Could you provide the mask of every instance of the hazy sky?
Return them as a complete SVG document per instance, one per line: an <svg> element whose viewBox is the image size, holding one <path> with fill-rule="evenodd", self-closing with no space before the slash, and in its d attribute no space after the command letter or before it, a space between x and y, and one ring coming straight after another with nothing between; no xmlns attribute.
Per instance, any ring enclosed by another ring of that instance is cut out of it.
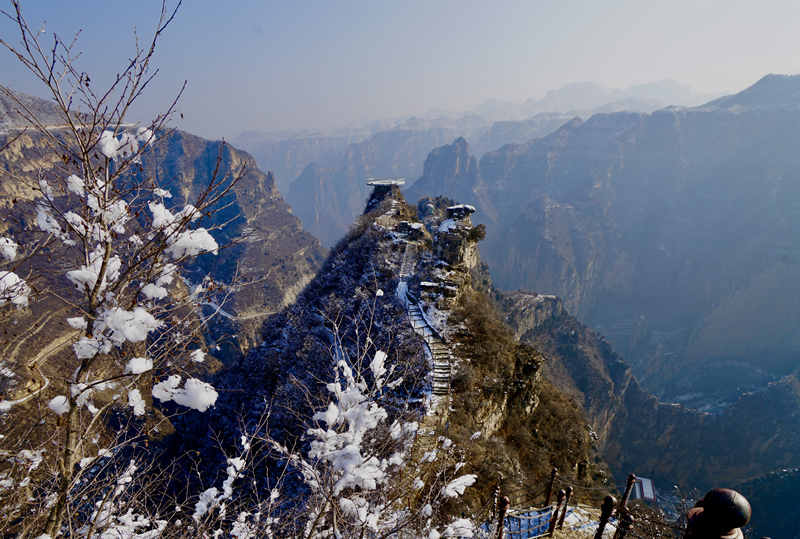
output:
<svg viewBox="0 0 800 539"><path fill-rule="evenodd" d="M210 138L231 137L244 130L344 126L379 118L423 114L430 109L464 110L490 98L519 102L570 82L592 81L616 88L670 77L703 92L739 91L766 73L800 73L800 3L793 1L580 1L485 1L415 0L326 1L187 0L161 43L156 61L162 73L144 100L145 110L160 110L185 78L190 83L179 108L186 116L179 126ZM103 74L114 74L131 49L133 26L144 36L154 26L160 2L100 0L23 0L28 20L37 26L46 19L48 31L68 35L82 28L79 47L84 52L80 66L99 80ZM43 92L4 50L0 60L2 83L39 96ZM0 30L5 38L12 37L13 27L3 21Z"/></svg>

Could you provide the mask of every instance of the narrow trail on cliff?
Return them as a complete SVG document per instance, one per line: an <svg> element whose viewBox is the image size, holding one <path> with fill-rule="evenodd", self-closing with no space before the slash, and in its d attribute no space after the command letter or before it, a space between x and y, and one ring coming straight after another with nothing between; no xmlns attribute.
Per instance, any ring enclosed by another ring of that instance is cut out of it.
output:
<svg viewBox="0 0 800 539"><path fill-rule="evenodd" d="M413 274L418 255L418 249L416 244L412 242L407 242L405 248L399 273L400 281L397 288L397 294L399 299L404 302L409 320L414 331L423 338L430 354L433 369L432 376L432 393L435 398L449 395L453 360L453 353L441 335L427 319L421 306L409 292L407 282L409 277ZM434 402L431 408L435 408L438 403Z"/></svg>

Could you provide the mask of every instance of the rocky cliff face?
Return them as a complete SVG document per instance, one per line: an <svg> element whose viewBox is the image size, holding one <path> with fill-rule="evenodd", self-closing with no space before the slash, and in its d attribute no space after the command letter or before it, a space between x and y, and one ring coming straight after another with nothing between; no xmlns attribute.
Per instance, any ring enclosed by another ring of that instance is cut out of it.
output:
<svg viewBox="0 0 800 539"><path fill-rule="evenodd" d="M602 452L618 478L634 472L667 484L678 483L703 487L735 483L793 463L800 448L800 395L797 381L792 375L761 391L741 396L734 405L717 414L700 412L675 404L662 402L642 388L629 367L614 351L605 339L579 322L566 311L557 298L519 292L502 296L500 302L507 320L524 342L530 343L545 355L545 375L558 387L583 405Z"/></svg>
<svg viewBox="0 0 800 539"><path fill-rule="evenodd" d="M224 204L230 204L218 220L232 219L220 232L222 241L236 242L222 257L201 257L197 269L207 271L223 282L229 282L237 271L240 284L224 308L235 316L240 345L244 350L257 343L260 327L266 317L292 303L320 266L325 254L318 241L304 230L300 222L280 195L273 174L260 171L251 156L228 145L199 138L184 132L177 132L156 147L144 160L144 170L160 178L188 200L207 184L214 169L217 156L221 156L222 174L243 171L243 175Z"/></svg>
<svg viewBox="0 0 800 539"><path fill-rule="evenodd" d="M469 200L480 204L482 214L494 215L491 203L485 196L486 187L481 178L477 160L470 152L469 144L463 137L459 137L453 143L433 149L425 160L422 176L407 189L406 196L411 200L418 200L426 196L436 196L441 193L459 200Z"/></svg>
<svg viewBox="0 0 800 539"><path fill-rule="evenodd" d="M408 125L374 133L359 142L352 143L340 151L322 152L315 157L310 154L304 158L308 164L291 184L287 192L287 200L302 220L305 227L327 245L331 245L346 232L350 224L360 214L368 192L362 182L369 177L404 177L415 180L422 173L424 177L432 177L425 169L426 158L431 150L455 139L467 136L474 140L479 153L513 142L523 142L549 133L571 117L562 114L550 113L534 116L526 120L489 123L485 121L448 123L442 126L431 126L429 122L407 122ZM459 177L463 174L475 175L478 169L467 149L464 162L455 174ZM263 154L262 159L272 158L279 163L294 157L294 152ZM409 194L409 200L415 203L420 192ZM459 191L446 193L460 200ZM422 195L436 195L442 192L423 192Z"/></svg>
<svg viewBox="0 0 800 539"><path fill-rule="evenodd" d="M284 195L288 193L290 184L298 177L310 163L327 163L335 159L344 152L348 145L359 141L364 136L352 135L331 135L311 134L283 135L279 134L269 135L261 135L257 133L244 133L232 141L238 146L242 148L252 155L263 169L272 171L276 178L278 188Z"/></svg>
<svg viewBox="0 0 800 539"><path fill-rule="evenodd" d="M446 129L429 129L421 131L399 129L378 133L359 143L349 145L343 152L332 159L308 165L291 185L287 195L287 199L303 222L304 227L327 244L331 245L344 235L352 222L361 214L369 191L363 181L370 177L416 177L428 152L434 147L439 145L451 135Z"/></svg>
<svg viewBox="0 0 800 539"><path fill-rule="evenodd" d="M446 194L452 188L466 201L488 209L480 215L490 226L482 251L497 284L504 289L524 288L559 295L572 313L600 331L631 364L649 390L699 406L693 394L733 398L742 391L755 389L794 371L800 343L794 330L800 318L796 273L799 217L793 202L800 197L796 178L800 163L792 141L799 137L800 113L791 100L798 85L796 77L772 77L734 98L694 109L665 109L648 114L621 113L596 115L586 121L574 120L546 137L524 144L511 144L481 157L477 174L486 189L479 194L422 178L419 189L429 195Z"/></svg>
<svg viewBox="0 0 800 539"><path fill-rule="evenodd" d="M227 206L210 225L224 225L216 234L220 245L227 245L221 256L202 256L189 271L188 278L197 280L205 273L211 273L219 282L226 283L236 272L240 286L230 289L224 309L229 318L217 316L212 326L213 339L236 334L232 347L223 345L218 359L227 361L228 351L235 356L256 342L261 324L266 317L292 302L320 265L324 252L317 240L305 232L277 191L272 176L259 171L250 156L222 143L206 140L177 131L160 141L143 156L141 175L157 179L159 185L175 194L171 202L180 205L196 196L208 184L220 157L219 174L244 173L237 186L220 204ZM71 286L64 276L66 261L62 252L50 245L19 270L24 275L28 266L39 269L34 284L41 292L26 311L17 312L7 326L0 342L6 352L5 366L16 373L6 390L15 394L24 390L31 373L23 367L44 353L48 356L63 356L63 361L38 361L59 371L47 374L58 376L68 371L75 360L70 348L74 332L58 314L62 303L47 290L63 295ZM0 157L0 234L9 235L23 245L39 232L35 224L37 191L34 187L37 176L61 178L65 174L59 154L51 149L39 134L31 131L16 138L16 132L0 136L0 147L7 140L13 140ZM36 342L54 344L43 347L32 345Z"/></svg>
<svg viewBox="0 0 800 539"><path fill-rule="evenodd" d="M178 427L177 452L202 446L203 461L218 458L203 440L212 431L225 440L236 441L239 425L259 425L267 399L270 404L269 434L288 445L302 441L303 424L320 405L317 399L332 374L333 362L344 357L353 362L379 349L388 352L387 367L404 373L403 383L392 392L392 402L405 402L406 410L417 411L423 430L452 439L464 454L468 469L481 477L469 500L476 508L490 499L499 473L514 484L528 485L515 496L530 496L554 464L560 467L568 478L579 460L595 459L585 420L578 406L541 378L541 356L534 348L517 343L511 331L501 322L483 286L485 276L475 247L481 236L471 222L471 208L440 199L428 199L417 208L407 205L397 187L378 186L369 199L366 212L332 250L318 275L307 285L294 304L269 318L263 326L262 343L247 354L240 364L221 371L214 382L221 395L207 425L200 427L194 421ZM585 485L608 476L599 460Z"/></svg>

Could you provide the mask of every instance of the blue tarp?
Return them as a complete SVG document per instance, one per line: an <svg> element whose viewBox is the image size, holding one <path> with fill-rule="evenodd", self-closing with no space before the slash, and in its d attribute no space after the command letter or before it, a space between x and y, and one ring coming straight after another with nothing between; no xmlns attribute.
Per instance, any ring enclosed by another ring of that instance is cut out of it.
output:
<svg viewBox="0 0 800 539"><path fill-rule="evenodd" d="M549 529L553 513L553 507L548 507L543 509L526 511L507 516L504 521L505 537L509 539L532 539L546 535ZM487 531L491 528L485 523L482 528Z"/></svg>
<svg viewBox="0 0 800 539"><path fill-rule="evenodd" d="M506 517L504 522L507 536L512 539L526 539L539 537L546 534L549 529L553 513L553 508L549 507L541 510L534 510L516 514Z"/></svg>

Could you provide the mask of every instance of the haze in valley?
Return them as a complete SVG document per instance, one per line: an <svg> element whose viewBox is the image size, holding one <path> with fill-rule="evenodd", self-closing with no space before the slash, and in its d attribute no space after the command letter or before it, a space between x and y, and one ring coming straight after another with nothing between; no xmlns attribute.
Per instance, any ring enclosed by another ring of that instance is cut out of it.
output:
<svg viewBox="0 0 800 539"><path fill-rule="evenodd" d="M739 91L767 73L800 73L797 26L798 6L789 0L758 3L741 1L645 3L632 0L604 3L591 2L459 1L384 3L357 1L303 3L247 0L231 4L205 0L185 2L180 15L164 36L156 62L161 71L137 113L143 118L160 109L185 79L190 83L180 104L181 128L211 138L231 138L246 130L270 131L358 126L383 119L477 112L508 115L508 104L541 99L551 89L587 80L608 88L620 89L670 78L697 94L696 105L706 97ZM155 23L157 3L111 3L95 0L74 4L50 0L26 4L27 17L35 27L46 21L46 30L67 36L80 27L81 66L89 73L113 74L133 43L133 28L145 35ZM20 81L16 90L42 96L42 92L9 55L1 55L0 68L7 81ZM0 33L13 36L10 21L3 20ZM686 92L675 92L674 98L686 101Z"/></svg>

